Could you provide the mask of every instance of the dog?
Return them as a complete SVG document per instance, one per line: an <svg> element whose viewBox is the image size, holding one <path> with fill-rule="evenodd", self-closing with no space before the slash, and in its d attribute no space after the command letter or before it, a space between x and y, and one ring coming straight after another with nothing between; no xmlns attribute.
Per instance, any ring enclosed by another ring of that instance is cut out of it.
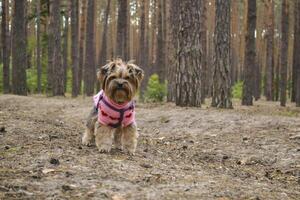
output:
<svg viewBox="0 0 300 200"><path fill-rule="evenodd" d="M89 146L92 142L94 140L97 147L101 153L107 153L111 151L113 142L117 149L123 150L132 155L135 153L137 145L137 140L139 135L137 129L137 125L135 121L135 103L133 99L137 93L139 89L144 76L144 71L139 67L130 61L126 63L120 59L116 59L107 63L107 64L100 68L96 75L101 85L101 91L93 97L94 101L94 107L88 117L85 131L82 138L82 144Z"/></svg>

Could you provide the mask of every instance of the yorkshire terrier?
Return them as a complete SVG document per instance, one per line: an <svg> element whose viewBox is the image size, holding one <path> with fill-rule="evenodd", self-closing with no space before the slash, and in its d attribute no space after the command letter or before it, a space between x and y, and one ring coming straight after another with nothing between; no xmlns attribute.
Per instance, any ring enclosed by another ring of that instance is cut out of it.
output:
<svg viewBox="0 0 300 200"><path fill-rule="evenodd" d="M87 119L86 128L82 138L82 145L90 145L94 139L95 143L100 152L104 153L106 152L110 152L113 142L117 149L124 150L131 155L134 155L136 149L138 136L137 125L135 119L135 103L133 99L139 89L142 80L144 76L144 71L139 67L131 62L125 63L121 59L117 59L108 63L97 72L97 77L100 82L102 90L98 94L93 97L94 103L94 107Z"/></svg>

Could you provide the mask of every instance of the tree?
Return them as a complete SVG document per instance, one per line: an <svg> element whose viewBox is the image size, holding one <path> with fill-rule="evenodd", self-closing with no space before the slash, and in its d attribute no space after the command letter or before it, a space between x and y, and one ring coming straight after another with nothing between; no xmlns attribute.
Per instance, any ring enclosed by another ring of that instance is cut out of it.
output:
<svg viewBox="0 0 300 200"><path fill-rule="evenodd" d="M96 73L95 60L95 46L94 42L95 40L94 36L95 36L94 30L95 10L95 1L93 0L88 0L87 11L86 35L86 39L85 50L86 48L84 71L84 93L88 96L89 96L93 95L94 91Z"/></svg>
<svg viewBox="0 0 300 200"><path fill-rule="evenodd" d="M64 14L64 22L63 37L63 41L62 58L62 62L64 81L64 89L66 92L67 80L68 62L68 53L69 33L69 3L70 2L66 1L64 7L65 5Z"/></svg>
<svg viewBox="0 0 300 200"><path fill-rule="evenodd" d="M26 59L27 54L26 47L25 28L26 30L25 24L26 16L25 11L25 7L26 1L24 0L17 0L19 1L14 1L14 8L12 26L12 91L14 94L23 95L27 95L26 71L27 66Z"/></svg>
<svg viewBox="0 0 300 200"><path fill-rule="evenodd" d="M293 68L293 73L295 77L294 80L295 96L296 106L299 107L300 107L300 56L297 55L300 55L300 10L299 12L300 6L300 1L297 1L295 7L295 18L294 39L294 49Z"/></svg>
<svg viewBox="0 0 300 200"><path fill-rule="evenodd" d="M87 13L86 8L87 2L86 0L82 0L81 3L82 3L81 10L81 15L80 32L79 50L79 62L78 79L78 89L79 93L81 93L81 89L83 76L83 66L85 62L84 60L85 54L85 37L86 21L86 17Z"/></svg>
<svg viewBox="0 0 300 200"><path fill-rule="evenodd" d="M280 83L280 104L281 106L285 106L286 104L286 100L287 80L287 72L288 48L288 39L289 19L289 4L288 0L282 0L282 6L281 25L282 34L281 39L281 62L280 66L281 68L280 72L281 76Z"/></svg>
<svg viewBox="0 0 300 200"><path fill-rule="evenodd" d="M174 4L171 7L175 9L171 11L175 14L172 18L173 40L173 44L175 44L176 53L175 56L176 61L175 65L176 69L176 82L175 80L176 88L176 105L183 106L194 106L201 107L201 60L202 56L201 51L201 40L199 36L200 24L200 19L201 15L200 10L202 1L187 0L183 1L179 0L174 0L170 3Z"/></svg>
<svg viewBox="0 0 300 200"><path fill-rule="evenodd" d="M51 51L50 57L48 57L48 60L50 60L50 66L47 66L50 68L52 77L48 80L52 80L52 95L55 96L64 96L64 70L62 66L61 57L61 29L60 4L60 0L50 0L50 14L49 35L49 44L48 44Z"/></svg>
<svg viewBox="0 0 300 200"><path fill-rule="evenodd" d="M244 71L244 81L243 90L242 105L253 105L253 96L254 82L256 59L255 40L256 18L256 1L251 0L247 0L247 19L246 34L245 41L246 45L245 50Z"/></svg>
<svg viewBox="0 0 300 200"><path fill-rule="evenodd" d="M110 9L111 0L107 0L107 4L106 6L104 22L103 26L102 37L101 47L99 52L99 61L98 66L103 66L106 62L108 58L107 53L107 40L108 24Z"/></svg>
<svg viewBox="0 0 300 200"><path fill-rule="evenodd" d="M212 93L213 93L212 100L212 106L220 108L232 108L231 93L231 89L230 68L231 64L230 59L230 42L231 38L230 33L230 9L231 1L229 0L225 1L221 0L216 0L216 5L215 31L214 46L215 50L214 63L213 82L213 86Z"/></svg>
<svg viewBox="0 0 300 200"><path fill-rule="evenodd" d="M40 15L41 11L41 4L40 0L37 0L36 3L37 16L36 25L37 26L36 31L36 42L37 40L36 49L36 56L37 74L37 89L38 93L41 93L41 78L42 73L41 60L41 52L40 35L41 31L40 27L41 23L41 19Z"/></svg>
<svg viewBox="0 0 300 200"><path fill-rule="evenodd" d="M274 96L273 92L274 88L274 4L273 0L267 0L266 4L267 8L267 19L266 39L267 43L266 52L266 59L265 78L265 94L267 101L271 101L274 100Z"/></svg>
<svg viewBox="0 0 300 200"><path fill-rule="evenodd" d="M163 22L162 11L163 13L162 6L162 0L158 0L158 6L157 27L158 25L157 34L157 38L156 59L155 68L156 68L155 72L158 73L160 83L163 83L165 80L165 56L166 58L165 51L165 47L163 39Z"/></svg>
<svg viewBox="0 0 300 200"><path fill-rule="evenodd" d="M2 52L3 68L3 93L5 94L10 92L10 74L9 65L10 61L9 56L10 58L9 45L9 20L8 22L9 9L8 0L3 0L2 3L2 20L1 24L2 28L1 32L2 40L2 48L3 54Z"/></svg>
<svg viewBox="0 0 300 200"><path fill-rule="evenodd" d="M116 52L117 56L119 56L123 58L121 59L128 60L129 58L129 39L128 32L129 34L128 23L128 0L118 0L118 6L119 4L118 11L117 30L117 35Z"/></svg>
<svg viewBox="0 0 300 200"><path fill-rule="evenodd" d="M79 93L78 70L79 66L79 50L78 46L79 38L79 1L77 0L72 0L71 3L71 46L72 66L72 97L77 97Z"/></svg>

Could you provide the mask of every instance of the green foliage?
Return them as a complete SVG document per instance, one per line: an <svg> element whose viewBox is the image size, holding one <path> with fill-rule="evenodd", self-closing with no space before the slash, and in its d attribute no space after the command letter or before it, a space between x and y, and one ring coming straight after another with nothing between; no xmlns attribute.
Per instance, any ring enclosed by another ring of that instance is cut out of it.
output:
<svg viewBox="0 0 300 200"><path fill-rule="evenodd" d="M243 83L243 81L240 81L236 83L232 88L232 97L238 99L242 99Z"/></svg>
<svg viewBox="0 0 300 200"><path fill-rule="evenodd" d="M163 101L167 94L167 83L160 83L159 80L159 76L156 74L154 74L150 76L145 94L145 100L151 102L161 102Z"/></svg>

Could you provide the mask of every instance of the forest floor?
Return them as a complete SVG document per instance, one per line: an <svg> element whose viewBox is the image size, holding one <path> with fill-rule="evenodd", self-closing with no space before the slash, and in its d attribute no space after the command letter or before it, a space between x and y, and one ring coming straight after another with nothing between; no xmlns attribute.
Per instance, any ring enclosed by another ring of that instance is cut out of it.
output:
<svg viewBox="0 0 300 200"><path fill-rule="evenodd" d="M81 135L84 129L84 121L92 106L92 98L47 98L39 96L21 97L10 95L1 95L0 100L0 199L111 199L115 200L132 199L187 199L191 200L202 199L300 199L300 110L290 103L287 108L280 108L277 103L268 103L264 101L255 102L256 106L250 107L239 106L236 101L234 110L217 110L204 105L203 108L189 108L177 107L172 104L139 104L137 108L137 118L140 134L136 155L131 157L115 150L108 154L100 154L94 145L90 147L81 146Z"/></svg>

